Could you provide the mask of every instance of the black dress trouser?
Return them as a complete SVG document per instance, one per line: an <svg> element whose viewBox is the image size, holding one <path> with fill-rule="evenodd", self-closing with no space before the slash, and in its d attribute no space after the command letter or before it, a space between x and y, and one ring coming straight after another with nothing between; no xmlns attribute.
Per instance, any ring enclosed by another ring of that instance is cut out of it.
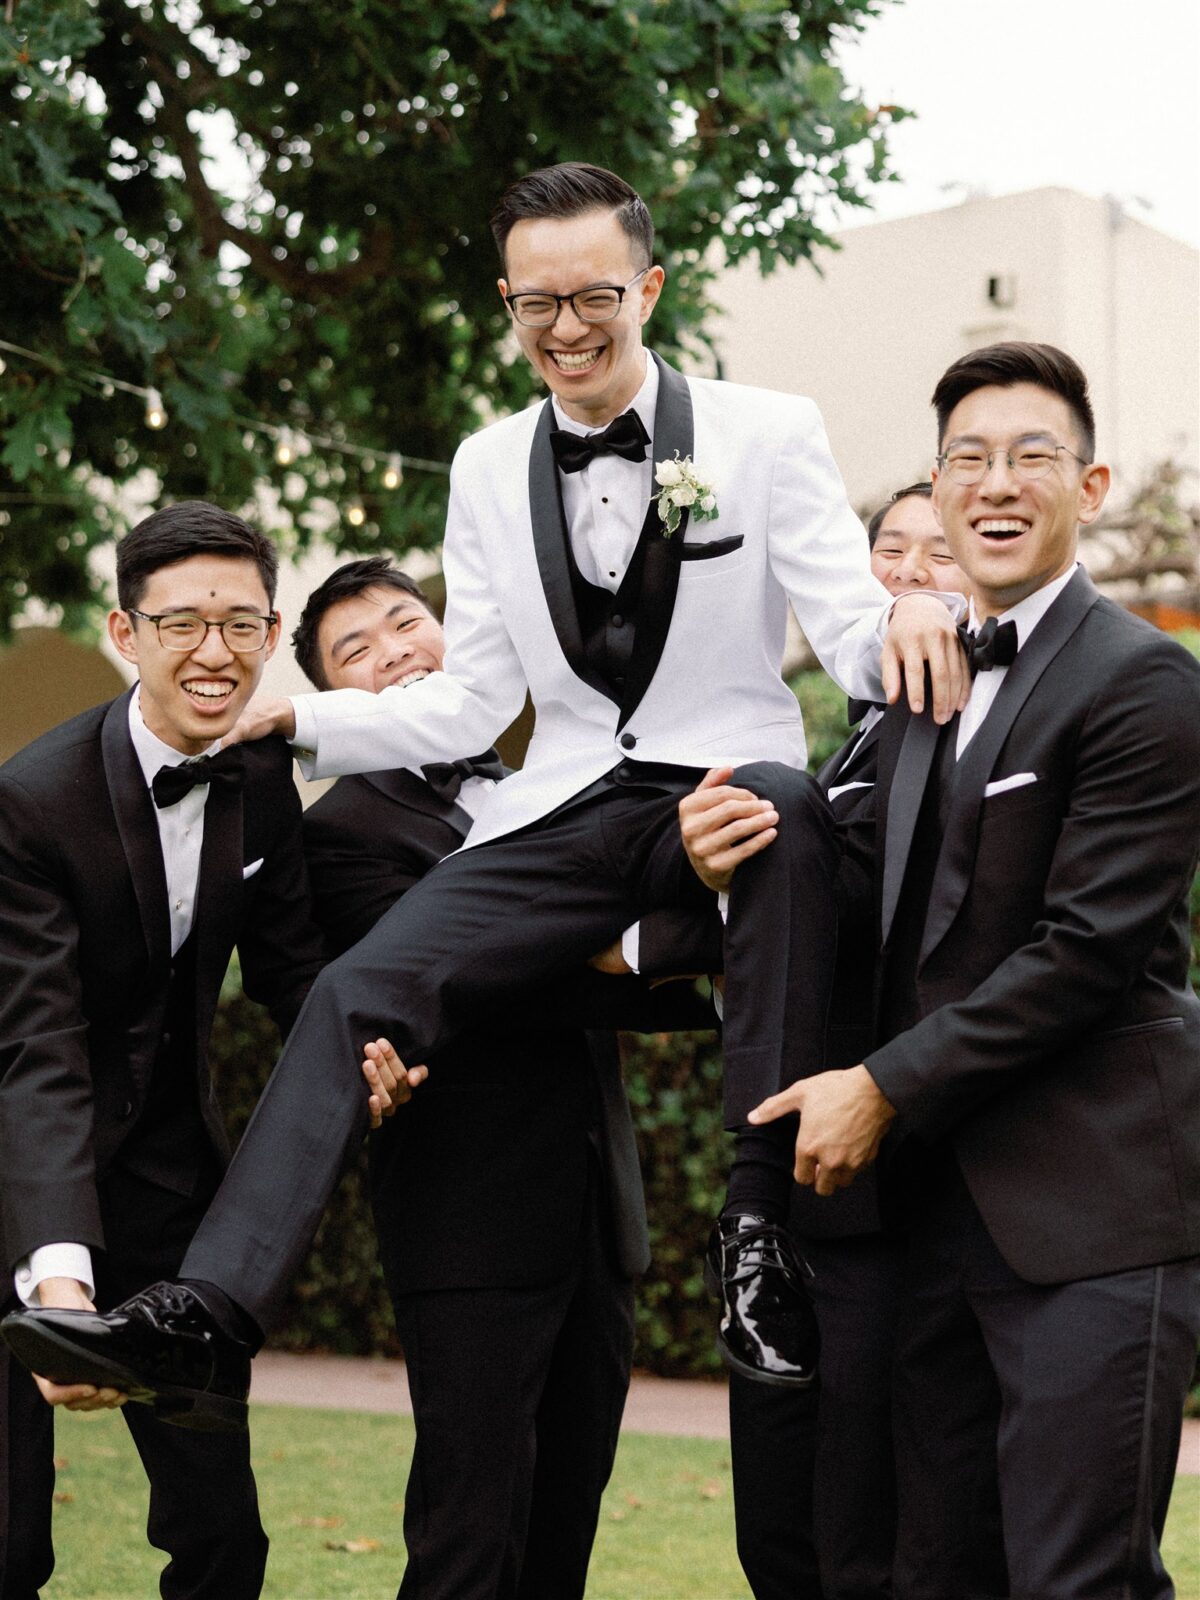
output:
<svg viewBox="0 0 1200 1600"><path fill-rule="evenodd" d="M202 1434L161 1423L145 1406L130 1404L121 1413L146 1470L150 1490L148 1542L170 1555L159 1584L163 1600L256 1600L262 1588L268 1545L260 1520L247 1434ZM44 1402L31 1377L3 1348L0 1360L0 1600L34 1600L55 1567L50 1523L55 1479L53 1409ZM204 1210L211 1183L197 1197L183 1198L133 1175L114 1170L100 1185L101 1210L110 1251L95 1254L97 1304L102 1311L159 1279L176 1276L187 1242Z"/></svg>
<svg viewBox="0 0 1200 1600"><path fill-rule="evenodd" d="M679 836L677 801L695 786L697 774L623 764L611 780L533 826L447 858L406 894L359 944L325 969L315 983L210 1211L183 1262L182 1276L215 1284L264 1330L272 1326L345 1162L366 1128L367 1109L360 1071L362 1045L382 1033L414 1064L493 1010L503 1010L510 1023L521 994L585 962L649 909L712 902L691 870ZM836 943L833 885L837 857L829 806L812 777L774 763L754 763L738 770L733 779L772 801L781 816L776 843L739 869L731 896L726 942L725 1101L726 1125L738 1127L761 1098L819 1068Z"/></svg>

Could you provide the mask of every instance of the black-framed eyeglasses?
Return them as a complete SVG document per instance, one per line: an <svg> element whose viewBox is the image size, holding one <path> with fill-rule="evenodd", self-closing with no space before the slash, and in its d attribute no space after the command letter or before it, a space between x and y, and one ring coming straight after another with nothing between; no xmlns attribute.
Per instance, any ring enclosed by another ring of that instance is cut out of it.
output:
<svg viewBox="0 0 1200 1600"><path fill-rule="evenodd" d="M971 446L957 448L936 457L938 465L953 482L964 486L978 483L990 472L996 456L1004 456L1010 469L1019 477L1032 481L1045 477L1051 472L1060 453L1066 453L1085 466L1090 464L1067 446L1045 439L1029 439L1002 450L987 451Z"/></svg>
<svg viewBox="0 0 1200 1600"><path fill-rule="evenodd" d="M152 615L128 607L127 614L155 624L160 643L168 650L186 653L201 647L210 629L218 629L227 648L238 654L255 653L265 647L276 615L240 614L215 623L192 614L170 613Z"/></svg>
<svg viewBox="0 0 1200 1600"><path fill-rule="evenodd" d="M550 327L557 321L564 304L570 304L574 315L583 323L604 323L617 317L626 291L649 271L647 266L622 286L596 285L564 296L547 292L522 292L503 296L517 322L530 327Z"/></svg>

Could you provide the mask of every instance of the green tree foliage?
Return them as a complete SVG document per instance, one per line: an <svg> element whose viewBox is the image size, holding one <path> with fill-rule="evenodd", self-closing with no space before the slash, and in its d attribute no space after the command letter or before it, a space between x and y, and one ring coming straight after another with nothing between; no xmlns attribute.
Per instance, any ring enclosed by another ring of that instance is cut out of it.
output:
<svg viewBox="0 0 1200 1600"><path fill-rule="evenodd" d="M730 258L793 262L830 243L813 218L819 200L865 206L872 184L888 177L886 135L897 109L868 107L845 86L836 47L890 0L808 0L792 9L764 0L440 0L350 0L333 7L292 0L6 0L0 25L0 339L36 352L40 362L0 348L0 631L31 594L61 605L77 621L90 595L86 552L121 528L122 485L242 506L265 479L280 490L278 522L303 536L361 497L367 522L331 530L359 550L437 543L446 487L444 475L411 470L395 494L379 486L388 452L443 462L481 420L528 401L531 379L508 339L486 217L503 185L521 172L561 159L590 159L620 170L645 193L659 224L668 280L655 337L667 351L700 345L717 241ZM273 457L279 426L379 451L374 463L316 448L285 469ZM145 424L145 387L162 393L169 422L157 432Z"/></svg>

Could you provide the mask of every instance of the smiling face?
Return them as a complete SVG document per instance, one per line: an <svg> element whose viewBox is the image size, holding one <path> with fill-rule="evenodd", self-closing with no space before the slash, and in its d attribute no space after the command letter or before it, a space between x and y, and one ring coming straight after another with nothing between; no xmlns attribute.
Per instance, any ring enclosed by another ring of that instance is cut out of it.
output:
<svg viewBox="0 0 1200 1600"><path fill-rule="evenodd" d="M443 669L444 643L442 627L417 597L386 585L376 585L330 606L321 619L317 636L322 668L330 688L357 688L373 693L394 685L406 686Z"/></svg>
<svg viewBox="0 0 1200 1600"><path fill-rule="evenodd" d="M927 495L909 495L895 502L884 516L871 551L870 562L873 575L894 595L927 589L965 593L967 589L966 579L953 558Z"/></svg>
<svg viewBox="0 0 1200 1600"><path fill-rule="evenodd" d="M1020 441L1045 440L1078 452L1084 448L1067 403L1057 393L1025 381L1008 387L985 386L963 397L948 417L941 448L943 454L955 447L997 453L980 483L956 485L947 474L935 471L933 505L952 553L965 574L980 619L1002 613L1066 572L1075 560L1079 524L1091 523L1099 514L1109 485L1109 468L1084 464L1062 450L1047 476L1032 480L1022 478L1008 465L1005 453Z"/></svg>
<svg viewBox="0 0 1200 1600"><path fill-rule="evenodd" d="M529 328L512 319L513 330L523 353L572 418L588 426L602 426L629 407L644 379L646 358L640 331L655 306L665 277L661 267L653 266L627 290L617 317L598 325L580 321L569 304L564 304L553 327ZM592 210L573 217L526 219L513 225L505 244L506 278L498 280L501 294L538 291L569 295L590 287L627 285L646 263L634 259L635 245L612 211Z"/></svg>
<svg viewBox="0 0 1200 1600"><path fill-rule="evenodd" d="M276 614L263 649L244 655L230 649L217 628L208 629L203 643L188 652L171 651L161 643L155 624L117 609L108 618L109 637L120 654L137 667L140 681L139 704L147 728L172 748L189 755L199 754L229 731L259 684L265 664L279 641L279 620ZM224 556L195 556L155 570L147 579L136 610L150 615L187 614L215 622L242 615L270 616L270 603L255 561Z"/></svg>

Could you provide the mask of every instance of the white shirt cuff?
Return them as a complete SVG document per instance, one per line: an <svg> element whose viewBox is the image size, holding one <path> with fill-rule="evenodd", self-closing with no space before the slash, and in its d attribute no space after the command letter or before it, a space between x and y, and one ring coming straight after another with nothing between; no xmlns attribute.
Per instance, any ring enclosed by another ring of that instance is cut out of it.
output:
<svg viewBox="0 0 1200 1600"><path fill-rule="evenodd" d="M640 921L626 929L621 937L621 953L626 964L633 973L639 972L640 948Z"/></svg>
<svg viewBox="0 0 1200 1600"><path fill-rule="evenodd" d="M39 1247L17 1264L15 1275L16 1293L24 1305L33 1306L40 1304L37 1295L38 1286L47 1279L60 1277L76 1280L84 1286L89 1299L94 1299L94 1283L91 1254L88 1247L73 1243L56 1243Z"/></svg>
<svg viewBox="0 0 1200 1600"><path fill-rule="evenodd" d="M298 695L289 697L296 721L296 730L290 741L294 755L305 779L311 779L316 760L317 744L317 721L311 705L317 695Z"/></svg>

